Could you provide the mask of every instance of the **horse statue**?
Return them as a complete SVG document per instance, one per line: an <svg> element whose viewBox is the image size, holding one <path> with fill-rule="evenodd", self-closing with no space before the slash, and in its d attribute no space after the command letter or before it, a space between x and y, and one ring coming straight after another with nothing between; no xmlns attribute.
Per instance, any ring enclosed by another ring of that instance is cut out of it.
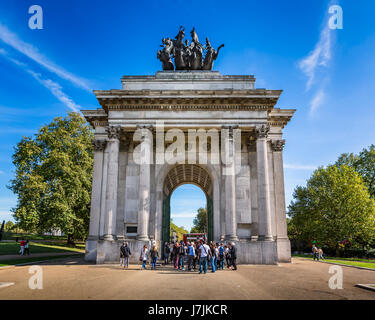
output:
<svg viewBox="0 0 375 320"><path fill-rule="evenodd" d="M169 38L163 38L162 41L163 45L160 46L164 48L162 50L158 50L157 54L157 58L162 62L162 66L163 70L174 70L174 66L171 58L171 54L173 49L173 41Z"/></svg>
<svg viewBox="0 0 375 320"><path fill-rule="evenodd" d="M206 38L206 48L205 46L206 54L203 62L202 69L203 70L212 70L214 59L215 61L217 57L221 48L224 47L224 44L220 45L216 51L213 47L212 47L208 38Z"/></svg>

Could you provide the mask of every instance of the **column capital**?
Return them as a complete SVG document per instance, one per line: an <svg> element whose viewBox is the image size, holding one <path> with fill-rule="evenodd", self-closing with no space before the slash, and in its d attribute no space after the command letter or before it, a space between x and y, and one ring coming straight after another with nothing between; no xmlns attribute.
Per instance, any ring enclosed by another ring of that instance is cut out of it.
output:
<svg viewBox="0 0 375 320"><path fill-rule="evenodd" d="M153 125L151 124L137 124L136 129L144 129L151 130L153 129Z"/></svg>
<svg viewBox="0 0 375 320"><path fill-rule="evenodd" d="M270 130L270 125L268 124L263 124L255 128L256 137L259 138L267 138Z"/></svg>
<svg viewBox="0 0 375 320"><path fill-rule="evenodd" d="M105 140L99 140L95 139L92 144L93 144L94 151L102 151L104 150L107 143L107 141Z"/></svg>
<svg viewBox="0 0 375 320"><path fill-rule="evenodd" d="M279 139L281 140L272 140L271 143L272 151L276 152L280 152L283 151L284 146L286 141L283 139Z"/></svg>
<svg viewBox="0 0 375 320"><path fill-rule="evenodd" d="M107 126L106 129L107 134L109 139L119 139L121 134L121 127L119 126Z"/></svg>

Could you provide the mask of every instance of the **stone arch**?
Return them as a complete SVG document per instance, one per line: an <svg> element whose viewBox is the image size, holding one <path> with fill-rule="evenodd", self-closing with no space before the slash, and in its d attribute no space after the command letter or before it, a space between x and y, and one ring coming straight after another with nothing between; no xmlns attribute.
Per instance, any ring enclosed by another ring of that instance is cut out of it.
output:
<svg viewBox="0 0 375 320"><path fill-rule="evenodd" d="M221 236L220 223L220 184L217 170L212 164L203 165L199 164L177 164L173 165L167 164L159 166L155 181L156 183L156 196L155 221L154 229L155 235L158 240L162 240L162 231L163 223L162 219L163 215L163 204L166 197L170 197L174 190L180 186L187 183L196 185L201 188L204 193L211 199L212 207L212 223L213 227L212 238L214 240L219 240Z"/></svg>

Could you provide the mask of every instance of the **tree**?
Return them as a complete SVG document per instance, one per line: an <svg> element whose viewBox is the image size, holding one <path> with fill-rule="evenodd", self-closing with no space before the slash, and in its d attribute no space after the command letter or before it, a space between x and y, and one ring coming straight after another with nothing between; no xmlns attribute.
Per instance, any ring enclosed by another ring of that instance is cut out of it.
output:
<svg viewBox="0 0 375 320"><path fill-rule="evenodd" d="M337 166L346 165L351 167L361 175L364 181L368 188L370 195L375 198L375 145L371 145L368 149L364 148L357 156L352 153L349 154L345 153L340 156L336 163Z"/></svg>
<svg viewBox="0 0 375 320"><path fill-rule="evenodd" d="M88 232L91 185L93 161L93 134L83 117L79 113L70 112L65 118L57 117L49 124L41 127L35 137L23 137L15 148L13 156L13 163L16 167L15 178L11 180L9 188L19 197L16 207L12 209L16 221L19 227L31 232L45 232L53 230L60 230L68 235L68 242L72 242L74 238L84 238Z"/></svg>
<svg viewBox="0 0 375 320"><path fill-rule="evenodd" d="M316 170L308 181L306 187L297 187L293 195L294 199L288 209L288 213L296 230L295 233L300 236L302 240L315 240L322 245L327 245L338 250L340 241L347 240L352 244L358 245L364 247L368 244L372 243L375 235L375 204L374 200L370 195L362 177L351 167L343 164L339 166L335 165L331 165L326 168L321 167Z"/></svg>
<svg viewBox="0 0 375 320"><path fill-rule="evenodd" d="M11 231L15 226L14 222L13 222L9 220L9 222L8 220L5 224L4 230L7 231Z"/></svg>
<svg viewBox="0 0 375 320"><path fill-rule="evenodd" d="M198 213L196 217L194 218L193 222L193 226L191 230L191 233L202 233L207 232L207 210L203 208L199 208L197 211Z"/></svg>
<svg viewBox="0 0 375 320"><path fill-rule="evenodd" d="M189 231L185 230L183 226L181 227L178 226L173 223L171 218L170 227L170 235L172 240L172 231L173 229L176 233L177 241L183 240L183 234L187 234L188 232Z"/></svg>

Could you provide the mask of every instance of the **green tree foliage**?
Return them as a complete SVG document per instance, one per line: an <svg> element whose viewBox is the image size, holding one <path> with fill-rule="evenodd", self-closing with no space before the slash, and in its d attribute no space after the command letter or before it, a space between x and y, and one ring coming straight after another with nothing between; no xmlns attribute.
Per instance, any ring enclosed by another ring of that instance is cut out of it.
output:
<svg viewBox="0 0 375 320"><path fill-rule="evenodd" d="M191 230L191 233L202 233L207 232L207 210L203 208L200 208L199 207L197 216L194 218L193 222L193 226Z"/></svg>
<svg viewBox="0 0 375 320"><path fill-rule="evenodd" d="M11 180L9 188L18 196L17 206L12 209L14 216L19 227L30 232L44 232L59 229L68 235L69 241L73 238L84 238L88 233L90 197L93 161L93 134L83 117L79 113L70 112L65 118L57 117L49 124L41 127L35 137L23 137L15 148L13 156L13 163L16 169L15 178Z"/></svg>
<svg viewBox="0 0 375 320"><path fill-rule="evenodd" d="M368 149L364 149L357 155L350 153L351 154L346 153L341 155L335 164L339 166L346 165L350 166L362 176L364 181L365 182L372 197L375 197L375 145L371 145Z"/></svg>
<svg viewBox="0 0 375 320"><path fill-rule="evenodd" d="M173 229L176 233L177 239L179 241L183 240L183 234L185 234L189 232L183 228L185 227L179 227L172 222L172 218L171 220L170 225L170 237L172 241L172 231Z"/></svg>
<svg viewBox="0 0 375 320"><path fill-rule="evenodd" d="M308 181L306 187L297 187L293 195L294 199L290 204L288 213L291 218L288 228L292 235L301 240L315 240L321 245L325 245L337 249L340 241L347 240L352 244L364 247L374 241L375 231L375 204L374 200L370 195L361 175L348 165L343 164L339 166L335 165L331 165L326 168L321 167L316 170Z"/></svg>
<svg viewBox="0 0 375 320"><path fill-rule="evenodd" d="M10 220L6 222L4 226L4 230L7 231L12 231L15 226L15 224L11 221Z"/></svg>

